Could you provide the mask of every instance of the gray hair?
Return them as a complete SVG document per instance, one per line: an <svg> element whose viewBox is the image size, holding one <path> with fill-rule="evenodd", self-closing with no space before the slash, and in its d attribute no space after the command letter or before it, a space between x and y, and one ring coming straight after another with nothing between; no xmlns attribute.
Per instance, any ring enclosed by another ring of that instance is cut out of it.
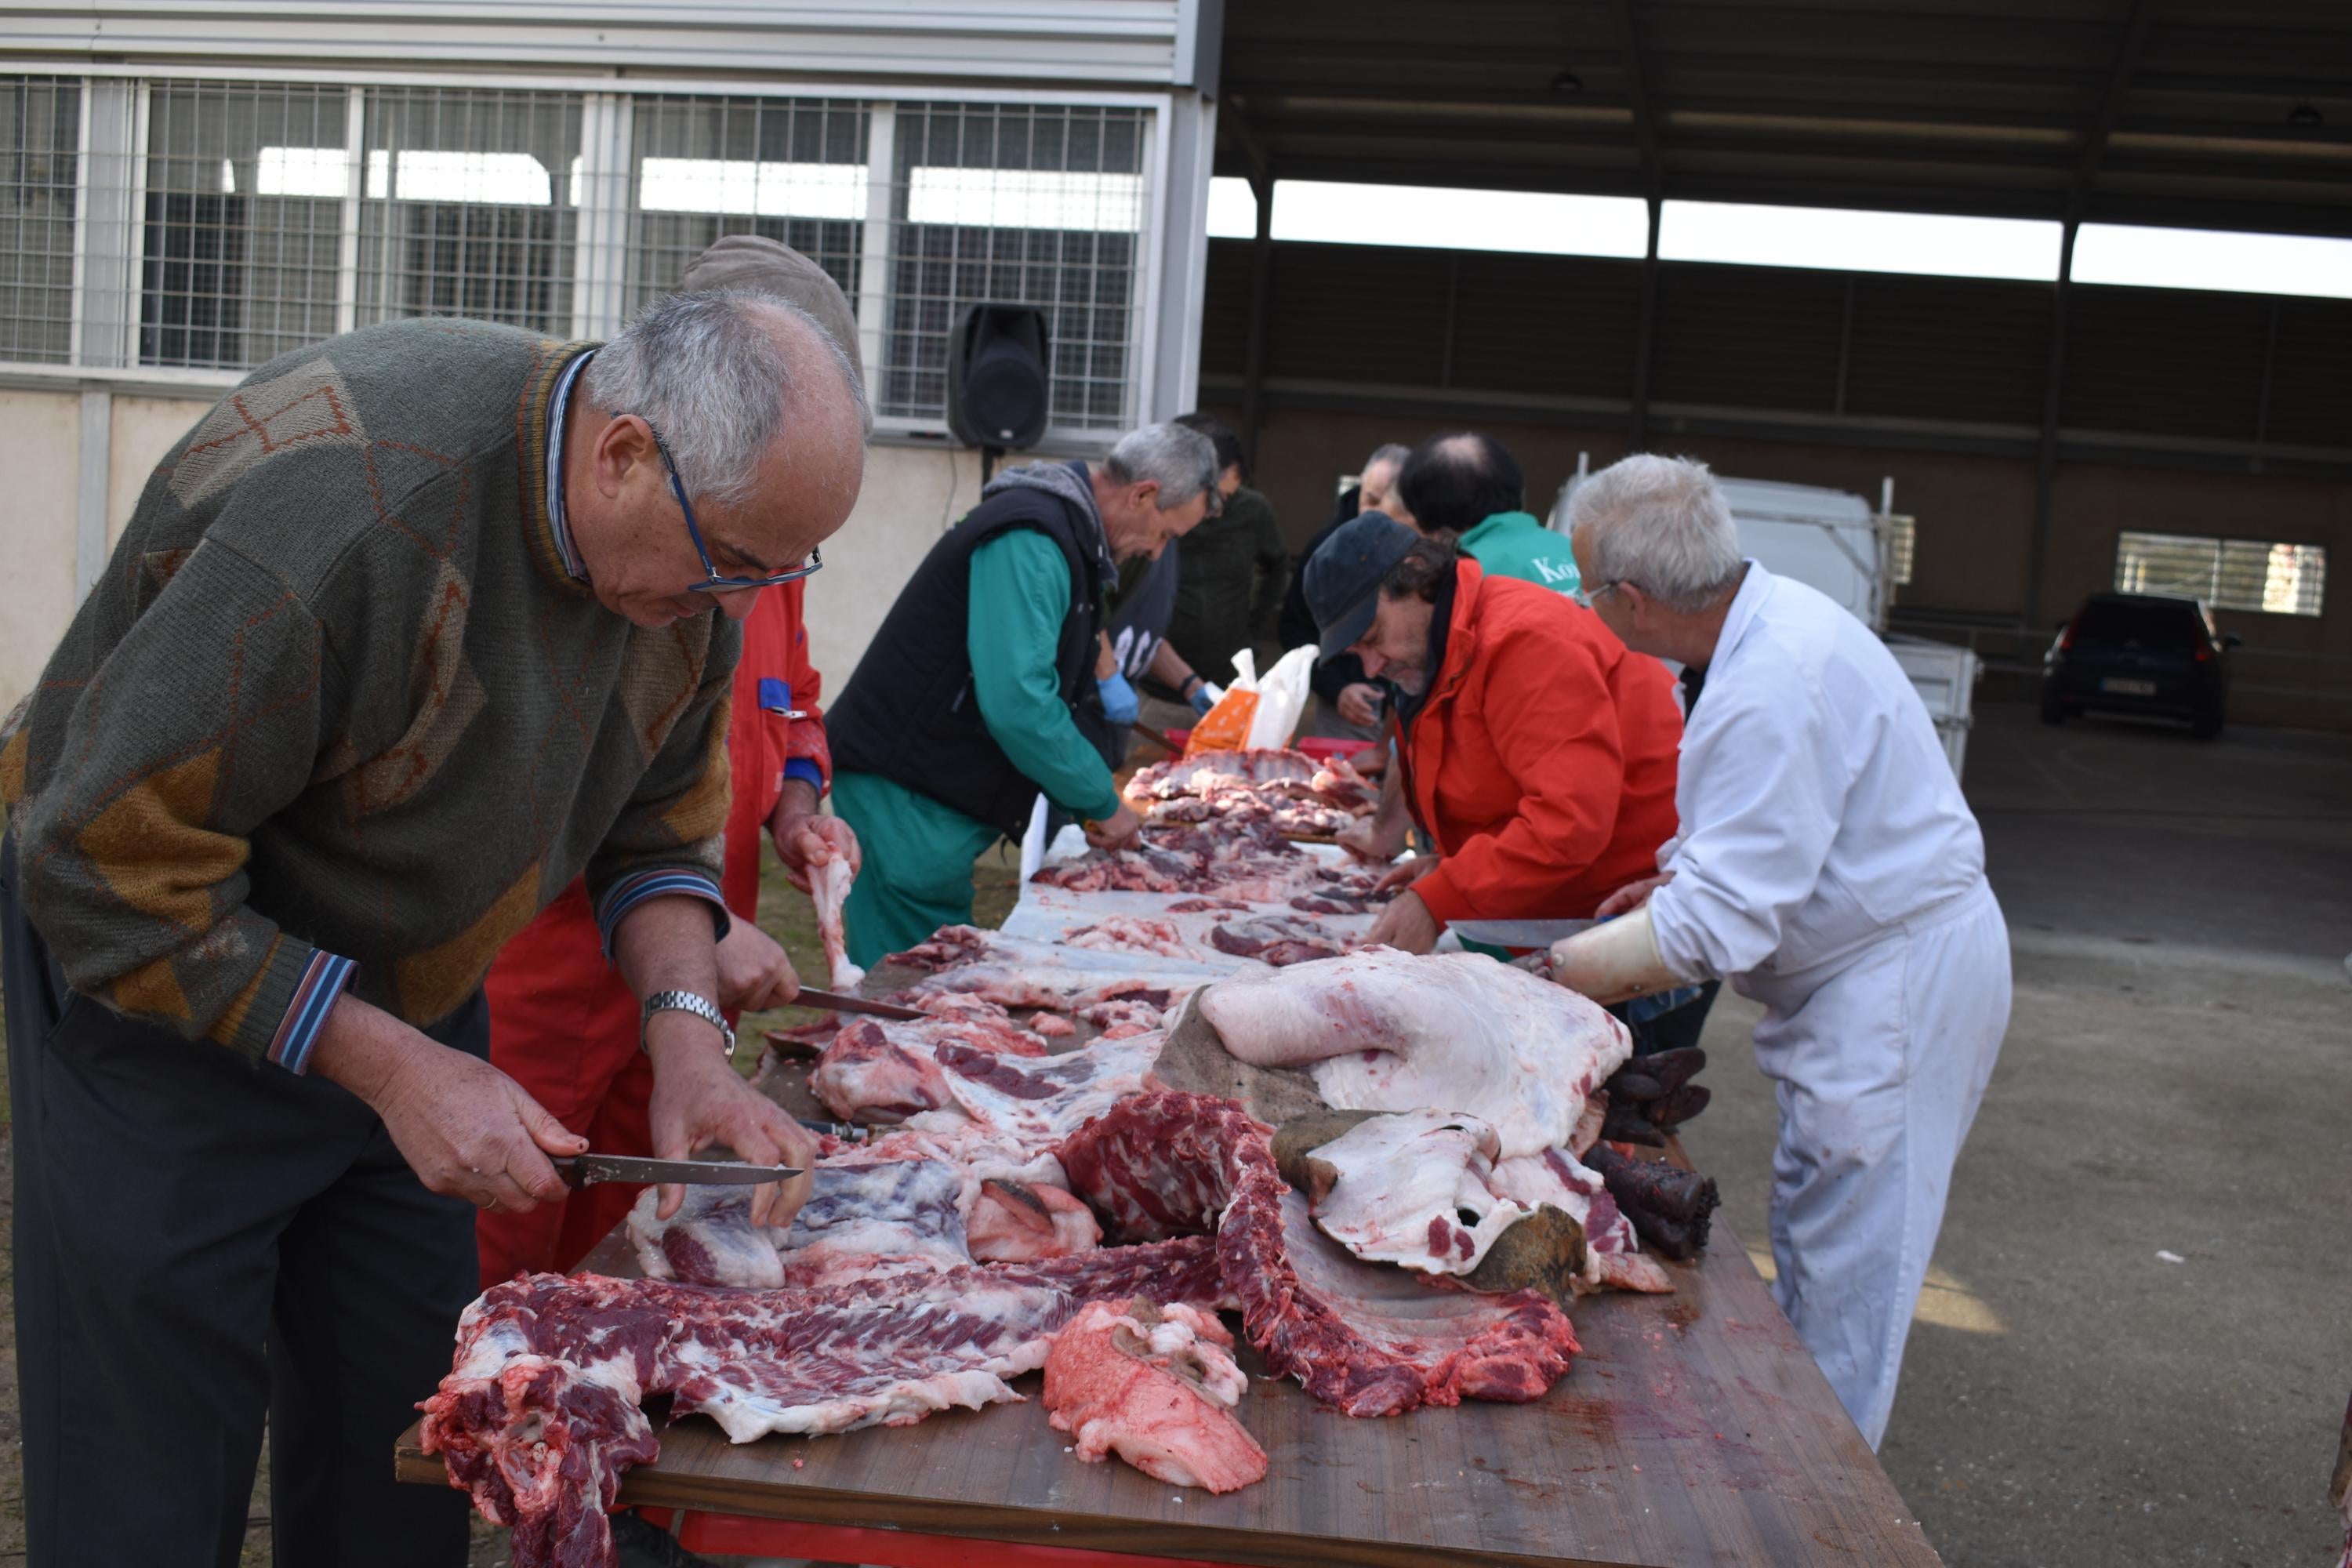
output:
<svg viewBox="0 0 2352 1568"><path fill-rule="evenodd" d="M1586 544L1595 583L1628 582L1676 612L1696 613L1706 608L1739 577L1743 562L1736 526L1727 503L1706 464L1694 459L1643 454L1628 457L1592 476L1573 491L1569 531Z"/></svg>
<svg viewBox="0 0 2352 1568"><path fill-rule="evenodd" d="M1157 509L1163 511L1187 503L1214 487L1220 472L1215 445L1206 435L1176 423L1161 423L1139 428L1122 437L1102 464L1107 473L1122 485L1154 479L1160 486Z"/></svg>
<svg viewBox="0 0 2352 1568"><path fill-rule="evenodd" d="M656 301L600 349L583 374L583 395L614 415L634 414L653 425L667 443L688 493L725 503L740 502L751 494L759 463L781 428L796 389L776 330L786 321L803 324L825 346L857 409L862 430L870 435L872 426L863 384L842 348L806 310L772 295L750 290L724 289L674 294Z"/></svg>
<svg viewBox="0 0 2352 1568"><path fill-rule="evenodd" d="M1412 448L1403 443L1390 442L1378 447L1365 462L1362 472L1367 473L1384 463L1393 465L1401 475L1402 468L1411 456Z"/></svg>

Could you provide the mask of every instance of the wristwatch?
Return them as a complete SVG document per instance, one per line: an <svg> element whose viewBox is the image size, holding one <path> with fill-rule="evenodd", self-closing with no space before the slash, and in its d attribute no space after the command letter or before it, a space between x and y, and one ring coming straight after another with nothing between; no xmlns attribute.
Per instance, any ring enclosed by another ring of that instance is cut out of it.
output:
<svg viewBox="0 0 2352 1568"><path fill-rule="evenodd" d="M730 1061L733 1059L737 1043L735 1033L716 1004L705 997L686 990L666 990L646 997L641 1010L641 1050L646 1045L646 1026L656 1013L673 1010L688 1013L710 1024L719 1031L724 1042L725 1054Z"/></svg>

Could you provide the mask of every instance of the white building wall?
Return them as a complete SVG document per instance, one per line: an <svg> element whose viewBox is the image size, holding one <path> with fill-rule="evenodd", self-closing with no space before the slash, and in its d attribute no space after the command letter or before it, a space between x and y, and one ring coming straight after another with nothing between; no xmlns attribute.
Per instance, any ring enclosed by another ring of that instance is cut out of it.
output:
<svg viewBox="0 0 2352 1568"><path fill-rule="evenodd" d="M80 410L79 394L0 390L0 475L5 477L5 500L0 500L0 545L6 551L8 568L0 572L0 713L11 708L32 687L77 604L75 575Z"/></svg>

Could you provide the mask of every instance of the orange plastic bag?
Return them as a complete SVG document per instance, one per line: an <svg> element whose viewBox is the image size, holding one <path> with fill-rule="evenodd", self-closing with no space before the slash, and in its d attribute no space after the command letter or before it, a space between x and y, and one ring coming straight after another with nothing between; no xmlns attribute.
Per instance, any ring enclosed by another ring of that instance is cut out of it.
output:
<svg viewBox="0 0 2352 1568"><path fill-rule="evenodd" d="M1186 746L1187 753L1246 749L1260 695L1255 690L1235 688L1229 690L1192 729Z"/></svg>

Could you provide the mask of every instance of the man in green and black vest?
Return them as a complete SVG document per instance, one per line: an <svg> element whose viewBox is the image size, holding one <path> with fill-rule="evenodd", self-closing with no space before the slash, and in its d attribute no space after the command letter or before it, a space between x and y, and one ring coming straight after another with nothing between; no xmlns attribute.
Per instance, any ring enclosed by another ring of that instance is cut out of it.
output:
<svg viewBox="0 0 2352 1568"><path fill-rule="evenodd" d="M732 1069L717 992L730 688L744 616L763 586L811 574L861 488L864 396L843 353L803 310L764 296L674 295L603 346L453 319L390 322L292 353L257 370L166 454L35 691L0 727L0 927L15 1148L14 1276L28 1564L195 1568L236 1558L267 1417L276 1562L285 1568L458 1568L468 1551L464 1496L394 1481L389 1447L447 1367L457 1315L476 1292L475 1208L517 1211L567 1193L550 1160L586 1146L490 1062L483 978L502 944L583 873L604 950L641 1000L655 1154L677 1158L716 1140L749 1161L809 1163L814 1141ZM754 1189L757 1218L788 1223L799 1184Z"/></svg>
<svg viewBox="0 0 2352 1568"><path fill-rule="evenodd" d="M1106 760L1074 721L1073 709L1094 697L1107 599L1121 560L1157 555L1200 521L1213 504L1217 465L1210 439L1175 425L1154 425L1125 436L1100 464L1039 462L1004 472L917 568L826 720L835 763L835 809L856 829L865 860L845 911L850 957L866 966L972 914L972 861L998 837L1022 837L1038 795L1086 824L1088 841L1106 848L1133 841L1140 824L1120 800Z"/></svg>

